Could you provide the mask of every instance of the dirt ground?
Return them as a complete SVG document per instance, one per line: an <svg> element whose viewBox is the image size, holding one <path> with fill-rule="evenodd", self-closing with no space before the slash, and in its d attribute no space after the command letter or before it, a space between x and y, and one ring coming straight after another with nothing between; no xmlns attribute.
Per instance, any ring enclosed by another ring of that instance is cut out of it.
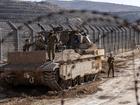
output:
<svg viewBox="0 0 140 105"><path fill-rule="evenodd" d="M139 54L140 52L136 50L135 53L135 60L133 60L132 52L121 54L115 57L115 78L107 78L106 72L107 68L105 61L104 64L104 68L103 72L99 75L100 79L97 80L80 86L76 86L76 87L62 93L50 92L38 92L36 89L30 90L30 93L21 91L12 91L10 90L4 91L0 87L0 105L61 105L62 97L65 99L63 99L64 105L136 105L134 83L134 69L137 75L138 72L139 74L140 62L140 58ZM140 85L138 83L138 89L140 89ZM140 96L140 92L138 90L138 92Z"/></svg>

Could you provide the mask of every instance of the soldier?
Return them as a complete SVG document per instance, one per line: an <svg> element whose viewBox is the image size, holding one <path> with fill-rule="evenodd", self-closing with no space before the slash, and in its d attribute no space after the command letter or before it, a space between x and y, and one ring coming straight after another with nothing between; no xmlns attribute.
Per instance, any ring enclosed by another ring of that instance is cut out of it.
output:
<svg viewBox="0 0 140 105"><path fill-rule="evenodd" d="M24 52L29 51L31 44L29 41L29 39L27 39L26 38L25 43L23 47L23 51L26 51Z"/></svg>
<svg viewBox="0 0 140 105"><path fill-rule="evenodd" d="M45 40L42 34L38 33L40 34L36 37L36 40L34 44L35 44L35 48L36 52L38 50L45 50Z"/></svg>
<svg viewBox="0 0 140 105"><path fill-rule="evenodd" d="M108 78L111 70L112 70L112 75L114 78L114 58L111 53L110 56L109 56L107 61L108 63L109 68L108 73Z"/></svg>
<svg viewBox="0 0 140 105"><path fill-rule="evenodd" d="M71 45L73 49L75 49L79 48L79 46L81 42L79 37L79 33L77 29L76 31L72 31L70 35L71 35L70 42Z"/></svg>
<svg viewBox="0 0 140 105"><path fill-rule="evenodd" d="M53 60L54 60L55 56L56 42L57 44L58 40L56 34L57 33L50 32L47 39L47 43L48 47L47 45L48 50L47 48L48 54L48 56L50 61Z"/></svg>

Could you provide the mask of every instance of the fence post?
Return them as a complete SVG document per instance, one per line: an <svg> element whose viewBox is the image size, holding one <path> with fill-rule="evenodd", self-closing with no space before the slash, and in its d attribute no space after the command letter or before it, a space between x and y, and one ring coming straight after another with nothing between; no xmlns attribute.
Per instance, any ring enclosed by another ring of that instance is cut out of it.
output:
<svg viewBox="0 0 140 105"><path fill-rule="evenodd" d="M101 49L103 45L103 48L105 48L104 43L104 37L101 36L105 35L105 32L103 26L98 26L98 27L101 31L101 33L99 37L99 44Z"/></svg>
<svg viewBox="0 0 140 105"><path fill-rule="evenodd" d="M92 30L93 34L92 39L94 43L95 41L95 28L94 30L93 26L89 25L89 28Z"/></svg>
<svg viewBox="0 0 140 105"><path fill-rule="evenodd" d="M87 34L89 34L89 30L87 29L88 28L83 25L83 27L86 31Z"/></svg>
<svg viewBox="0 0 140 105"><path fill-rule="evenodd" d="M31 42L34 42L34 30L31 25L24 23L24 24L30 31Z"/></svg>
<svg viewBox="0 0 140 105"><path fill-rule="evenodd" d="M116 54L116 50L117 40L117 31L116 27L112 26L111 27L112 31L113 29L113 35L112 33L113 37L112 36L113 40L112 38L113 43L113 53Z"/></svg>
<svg viewBox="0 0 140 105"><path fill-rule="evenodd" d="M140 31L138 29L138 46L140 43Z"/></svg>
<svg viewBox="0 0 140 105"><path fill-rule="evenodd" d="M120 28L121 32L121 38L120 36L121 40L120 44L121 42L121 48L123 54L124 49L123 51L124 45L124 30L123 29L125 28L122 27Z"/></svg>
<svg viewBox="0 0 140 105"><path fill-rule="evenodd" d="M138 42L139 44L139 39L138 34L139 36L139 32L136 25L133 29L134 31L135 42L137 46Z"/></svg>
<svg viewBox="0 0 140 105"><path fill-rule="evenodd" d="M120 52L120 50L121 46L120 48L121 42L121 32L119 26L118 29L118 52Z"/></svg>
<svg viewBox="0 0 140 105"><path fill-rule="evenodd" d="M98 33L98 38L96 40L98 44L99 48L101 48L101 38L100 40L101 33L100 28L97 26L93 26L97 29Z"/></svg>
<svg viewBox="0 0 140 105"><path fill-rule="evenodd" d="M114 29L110 26L108 26L108 28L110 32L110 46L111 52L115 53L114 52L114 41L113 43L114 36L113 38Z"/></svg>
<svg viewBox="0 0 140 105"><path fill-rule="evenodd" d="M105 37L103 35L105 35L105 30L103 26L99 28L101 29L103 33L102 33L103 38L102 36L102 45L105 50Z"/></svg>
<svg viewBox="0 0 140 105"><path fill-rule="evenodd" d="M103 36L103 44L105 51L105 56L107 52L106 48L107 50L108 44L108 40L107 42L108 38L107 40L108 35L107 37L108 30L105 28L108 26L103 26L104 31Z"/></svg>
<svg viewBox="0 0 140 105"><path fill-rule="evenodd" d="M41 28L42 31L46 31L46 30L42 24L40 23L36 24Z"/></svg>
<svg viewBox="0 0 140 105"><path fill-rule="evenodd" d="M3 55L2 50L3 50L2 43L2 33L0 36L0 61L4 60L3 59Z"/></svg>
<svg viewBox="0 0 140 105"><path fill-rule="evenodd" d="M19 51L20 48L19 47L20 43L19 38L18 29L17 28L12 22L8 21L7 23L11 28L16 36L14 37L16 37L15 40L16 44L15 42L15 51Z"/></svg>
<svg viewBox="0 0 140 105"><path fill-rule="evenodd" d="M125 51L127 51L128 47L128 40L127 31L127 27L124 27L125 35L125 41L124 39L125 43Z"/></svg>
<svg viewBox="0 0 140 105"><path fill-rule="evenodd" d="M130 50L132 50L132 47L131 43L133 42L131 42L133 38L132 33L132 27L130 25L129 30L130 36L129 34L130 38Z"/></svg>
<svg viewBox="0 0 140 105"><path fill-rule="evenodd" d="M109 35L110 29L109 31L108 26L107 26L103 28L107 31L106 34L107 34L106 37L106 42L107 48L106 48L108 53L108 50L110 54L110 47L109 49L110 45L109 37L110 39Z"/></svg>

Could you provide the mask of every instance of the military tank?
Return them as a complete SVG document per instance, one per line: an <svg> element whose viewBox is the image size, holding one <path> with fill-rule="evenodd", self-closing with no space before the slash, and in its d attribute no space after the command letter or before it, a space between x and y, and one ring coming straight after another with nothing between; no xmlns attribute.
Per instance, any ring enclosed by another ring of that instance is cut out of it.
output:
<svg viewBox="0 0 140 105"><path fill-rule="evenodd" d="M104 55L104 49L99 49L93 44L89 46L91 47L85 48L85 44L81 44L79 49L65 49L59 52L56 52L56 56L54 60L49 62L48 58L47 51L42 51L16 52L9 52L7 57L8 59L6 63L0 67L0 83L2 84L6 84L14 86L21 85L43 85L49 87L51 90L56 91L60 91L64 89L68 89L69 87L73 87L76 85L80 85L81 83L85 83L94 80L97 74L101 71L102 67L102 59Z"/></svg>

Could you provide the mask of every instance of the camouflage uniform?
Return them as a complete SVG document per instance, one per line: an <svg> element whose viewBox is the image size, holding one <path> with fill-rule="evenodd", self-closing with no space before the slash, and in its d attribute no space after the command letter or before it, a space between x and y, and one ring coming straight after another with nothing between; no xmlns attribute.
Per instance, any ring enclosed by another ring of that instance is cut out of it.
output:
<svg viewBox="0 0 140 105"><path fill-rule="evenodd" d="M70 37L71 35L70 40L70 44L73 49L75 49L79 48L80 43L80 39L78 33L79 35L78 31L73 31L72 33L71 31Z"/></svg>
<svg viewBox="0 0 140 105"><path fill-rule="evenodd" d="M48 35L47 42L48 48L47 46L49 60L53 60L55 58L55 54L56 44L58 41L56 34L51 33Z"/></svg>
<svg viewBox="0 0 140 105"><path fill-rule="evenodd" d="M25 43L23 47L23 51L26 51L24 52L29 51L29 49L31 45L28 38L27 40L26 38Z"/></svg>
<svg viewBox="0 0 140 105"><path fill-rule="evenodd" d="M108 60L107 60L109 68L108 73L108 78L111 70L112 70L112 75L114 78L114 56L113 58L111 54L109 58L108 56Z"/></svg>
<svg viewBox="0 0 140 105"><path fill-rule="evenodd" d="M39 35L35 42L35 48L36 52L38 50L45 50L45 39L44 41L43 36L40 35L40 37Z"/></svg>

